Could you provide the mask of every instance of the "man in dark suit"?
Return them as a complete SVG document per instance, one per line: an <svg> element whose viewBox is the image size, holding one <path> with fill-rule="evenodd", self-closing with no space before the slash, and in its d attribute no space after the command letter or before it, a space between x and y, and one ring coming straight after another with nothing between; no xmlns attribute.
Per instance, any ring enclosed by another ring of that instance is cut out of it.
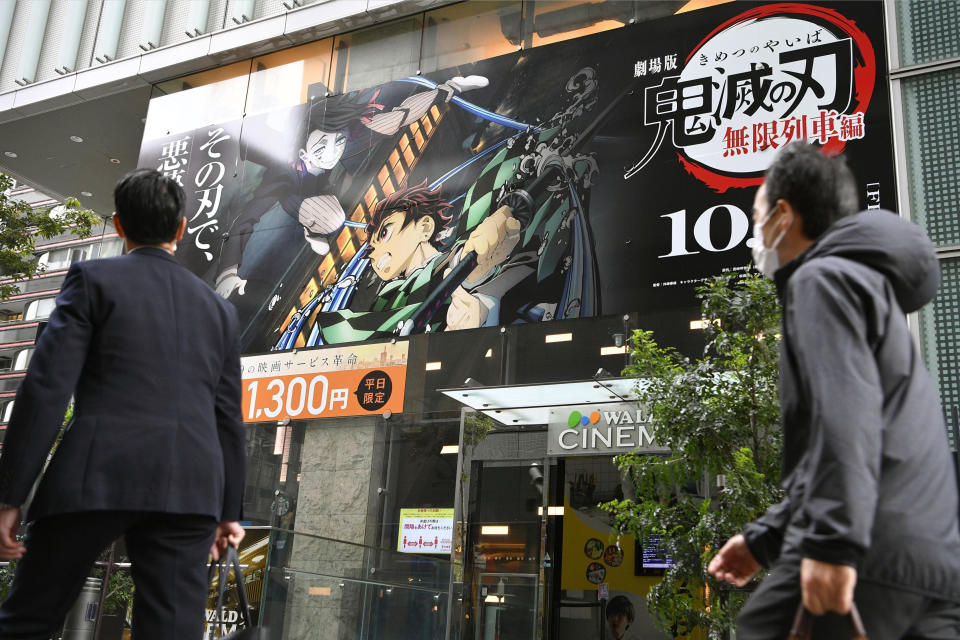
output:
<svg viewBox="0 0 960 640"><path fill-rule="evenodd" d="M239 345L235 310L175 260L173 253L185 230L184 192L177 183L153 170L139 169L125 176L115 187L115 226L126 243L127 255L73 264L17 394L0 461L0 556L20 559L8 599L0 607L0 638L47 639L60 627L100 552L115 539L124 535L135 584L133 636L136 640L198 640L203 634L208 552L215 556L244 536L240 524L246 460L241 408ZM73 418L44 471L71 395L75 398ZM30 524L23 543L16 540L21 509L42 473L26 517Z"/></svg>

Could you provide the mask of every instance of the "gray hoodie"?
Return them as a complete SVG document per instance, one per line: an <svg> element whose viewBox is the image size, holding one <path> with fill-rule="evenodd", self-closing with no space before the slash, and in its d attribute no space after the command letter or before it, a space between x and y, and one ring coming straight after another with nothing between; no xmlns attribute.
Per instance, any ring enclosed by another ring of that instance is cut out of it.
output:
<svg viewBox="0 0 960 640"><path fill-rule="evenodd" d="M934 297L941 277L931 243L918 228L888 211L859 213L836 222L805 252L776 272L775 278L783 307L783 337L780 362L780 396L784 443L784 485L788 497L744 530L748 545L760 563L797 562L803 557L857 567L860 578L960 602L960 541L957 482L937 394L906 323L905 312L915 311Z"/></svg>

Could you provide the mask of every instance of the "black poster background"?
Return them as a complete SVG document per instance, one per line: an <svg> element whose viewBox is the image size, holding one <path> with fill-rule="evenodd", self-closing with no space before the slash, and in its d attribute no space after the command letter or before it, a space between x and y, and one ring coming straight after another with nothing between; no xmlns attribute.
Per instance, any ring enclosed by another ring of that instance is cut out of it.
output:
<svg viewBox="0 0 960 640"><path fill-rule="evenodd" d="M749 216L762 171L727 175L753 183L723 189L689 173L669 133L644 169L626 180L623 175L652 149L658 126L645 123L647 89L690 67L694 77L713 76L715 109L726 77L750 63L751 49L768 43L734 40L726 49L727 59L702 61L695 53L703 41L720 26L753 10L769 14L786 11L794 18L807 20L810 27L797 31L793 48L816 46L818 28L846 39L851 28L865 34L873 50L872 92L863 119L864 137L847 141L843 150L857 178L863 208L872 203L894 210L896 201L881 2L832 2L821 6L737 2L643 23L429 74L428 78L439 84L455 76L481 75L489 79L489 86L463 93L464 100L528 124L546 120L568 101L565 82L584 67L593 68L598 85L595 104L571 126L574 136L631 84L636 90L622 98L580 153L593 155L599 170L590 192L587 216L593 240L601 315L638 311L658 315L683 310L685 319L697 305L693 288L703 279L729 270L744 270L750 262L749 230L730 250L712 251L700 247L694 232L696 221L715 206L708 235L713 248L725 248L731 237L731 216L723 205L733 205ZM227 168L218 234L229 233L233 219L254 197L265 164L294 165L306 132L306 104L283 111L293 135L278 135L263 116L251 117L240 121L194 130L189 169L182 179L190 199L198 171L208 160L198 147L212 129L222 126L231 133L235 166ZM297 235L274 238L268 252L273 265L262 270L261 282L250 282L245 295L230 297L242 314L245 351L267 350L276 343L280 327L293 307L299 308L302 291L323 260ZM438 101L445 115L407 180L409 184L434 180L512 132L453 106ZM364 140L352 139L342 161L348 177L326 188L338 196L348 217L396 141L388 136L368 135ZM215 250L212 260L204 260L194 243L182 242L177 257L212 285L226 264ZM423 88L394 81L383 86L379 94L367 93L389 109ZM140 166L159 166L162 146L183 135L145 142L140 155ZM466 192L478 172L465 170L443 184L444 195L450 198ZM849 115L867 90L863 69L855 77ZM673 234L682 219L682 242L690 254L666 257L679 240ZM782 119L786 101L767 114L762 109L753 121ZM853 63L866 63L859 42L853 37ZM714 139L717 149L728 123L720 119ZM314 102L322 100L322 85L309 88ZM675 56L676 69L668 71L663 67L668 56ZM650 60L659 60L660 72L651 72ZM638 75L638 61L645 62L646 75ZM786 43L777 41L776 52L788 51ZM867 191L879 192L869 203Z"/></svg>

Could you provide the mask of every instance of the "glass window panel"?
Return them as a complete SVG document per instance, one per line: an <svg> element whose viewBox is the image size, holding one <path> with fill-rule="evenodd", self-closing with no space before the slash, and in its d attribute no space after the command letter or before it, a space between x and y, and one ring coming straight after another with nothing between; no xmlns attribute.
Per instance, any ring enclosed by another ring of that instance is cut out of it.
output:
<svg viewBox="0 0 960 640"><path fill-rule="evenodd" d="M894 3L897 13L897 30L901 64L907 66L952 58L960 56L960 3L953 0L901 0Z"/></svg>
<svg viewBox="0 0 960 640"><path fill-rule="evenodd" d="M387 82L416 74L419 65L422 26L422 15L417 15L335 37L333 71L332 79L334 92L339 93L374 87Z"/></svg>
<svg viewBox="0 0 960 640"><path fill-rule="evenodd" d="M960 259L941 260L942 283L937 297L920 311L919 330L924 359L937 387L942 405L946 415L948 424L960 428L960 348L960 333L955 330L955 318L960 317ZM957 449L957 444L952 429L948 427L948 434L952 448Z"/></svg>
<svg viewBox="0 0 960 640"><path fill-rule="evenodd" d="M634 3L611 0L599 2L576 1L535 2L533 10L533 21L531 39L532 46L541 46L625 26L635 15Z"/></svg>
<svg viewBox="0 0 960 640"><path fill-rule="evenodd" d="M26 320L43 319L47 318L56 306L56 302L55 298L46 298L32 301L28 304L26 312Z"/></svg>
<svg viewBox="0 0 960 640"><path fill-rule="evenodd" d="M425 73L449 68L494 57L516 51L521 42L520 30L522 2L514 1L463 2L426 13L423 40L423 52L420 69Z"/></svg>
<svg viewBox="0 0 960 640"><path fill-rule="evenodd" d="M228 73L205 72L182 80L183 87L173 92L163 91L162 85L155 85L155 97L150 101L144 131L143 142L191 131L198 128L240 119L244 114L251 60L223 67ZM186 81L200 76L204 82L195 87Z"/></svg>
<svg viewBox="0 0 960 640"><path fill-rule="evenodd" d="M158 95L166 95L189 90L238 78L248 76L250 72L250 60L246 60L223 66L218 67L186 76L154 84L154 93Z"/></svg>
<svg viewBox="0 0 960 640"><path fill-rule="evenodd" d="M124 241L120 238L115 238L102 242L99 251L99 256L102 258L117 256L121 255L124 247Z"/></svg>
<svg viewBox="0 0 960 640"><path fill-rule="evenodd" d="M24 349L18 352L15 360L14 367L15 370L22 370L26 369L35 349L29 348L28 349Z"/></svg>
<svg viewBox="0 0 960 640"><path fill-rule="evenodd" d="M957 116L960 111L960 67L939 72L903 79L902 86L906 148L910 208L913 219L924 228L936 246L960 245L960 227L956 223L956 215L960 208L960 183L956 180L960 172L960 155L956 152L960 145L960 120Z"/></svg>
<svg viewBox="0 0 960 640"><path fill-rule="evenodd" d="M307 103L310 97L322 98L328 87L332 55L333 37L287 49L254 59L252 65L252 73L247 101L247 115L261 113L273 109ZM309 90L313 86L315 95L311 96Z"/></svg>

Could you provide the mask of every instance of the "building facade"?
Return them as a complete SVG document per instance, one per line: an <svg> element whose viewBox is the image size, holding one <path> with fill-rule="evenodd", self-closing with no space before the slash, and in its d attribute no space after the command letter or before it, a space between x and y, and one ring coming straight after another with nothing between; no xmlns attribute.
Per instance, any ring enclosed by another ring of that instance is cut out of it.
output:
<svg viewBox="0 0 960 640"><path fill-rule="evenodd" d="M0 168L56 194L90 193L83 202L106 214L113 182L133 166L154 166L182 182L188 194L188 234L177 251L179 260L237 306L243 329L244 400L250 466L244 510L252 525L269 527L249 553L260 620L287 638L569 638L623 632L606 626L605 603L633 610L631 633L658 638L642 600L669 560L658 555L656 543L618 536L596 503L631 494L610 457L621 450L660 451L620 372L630 331L644 328L691 357L703 348L695 286L710 276L749 269L749 216L754 190L777 147L804 137L846 154L857 177L863 209L892 209L922 225L936 242L945 280L938 299L912 319L953 429L960 400L952 311L960 298L956 283L960 5L953 2L536 2L277 2L97 1L37 0L4 5L0 33L9 32L0 73ZM53 261L74 245L54 244ZM484 254L475 263L465 245Z"/></svg>

